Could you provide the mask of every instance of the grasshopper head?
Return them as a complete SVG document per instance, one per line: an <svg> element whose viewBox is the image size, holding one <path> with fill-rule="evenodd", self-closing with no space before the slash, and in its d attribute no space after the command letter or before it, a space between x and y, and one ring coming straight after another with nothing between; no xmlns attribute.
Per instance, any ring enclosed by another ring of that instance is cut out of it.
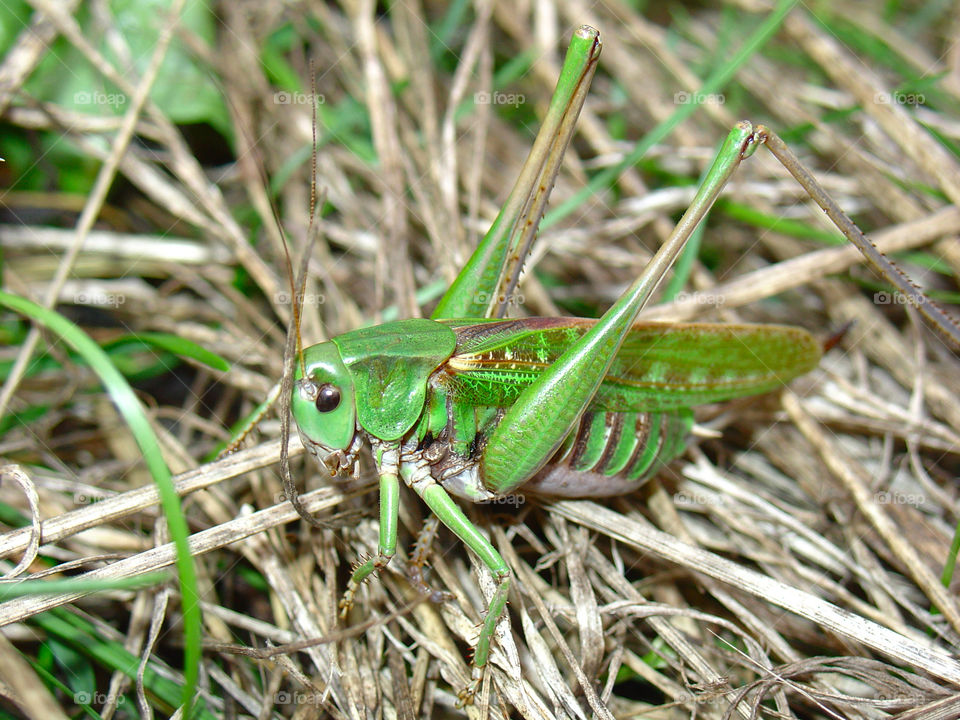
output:
<svg viewBox="0 0 960 720"><path fill-rule="evenodd" d="M305 446L316 456L317 446L328 451L346 451L350 446L356 433L356 412L355 391L353 381L341 358L338 348L331 341L307 347L303 352L303 370L298 366L292 401L292 412Z"/></svg>

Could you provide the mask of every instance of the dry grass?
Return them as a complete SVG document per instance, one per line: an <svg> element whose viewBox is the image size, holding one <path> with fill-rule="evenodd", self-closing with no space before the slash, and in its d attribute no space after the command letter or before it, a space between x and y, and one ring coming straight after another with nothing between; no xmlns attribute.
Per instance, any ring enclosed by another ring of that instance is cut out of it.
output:
<svg viewBox="0 0 960 720"><path fill-rule="evenodd" d="M223 3L212 46L186 24L155 16L227 97L235 154L209 149L213 130L174 126L171 108L147 99L155 44L128 70L114 71L99 51L122 55L125 36L100 4L74 17L66 2L19 36L0 67L0 101L7 133L37 145L39 169L8 163L2 241L5 290L53 302L103 343L130 332L174 332L228 359L230 372L140 350L121 356L150 414L183 497L204 605L203 697L211 717L446 717L470 674L466 658L491 583L460 544L442 532L430 557L431 581L456 595L441 607L416 601L402 571L425 511L411 493L403 498L400 556L382 577L366 584L347 623L334 617L350 566L377 546L374 477L336 483L299 458L293 464L308 507L332 526L319 532L296 520L278 479L277 421L264 419L246 450L204 465L235 421L262 401L280 376L288 278L271 202L294 249L303 248L308 221L311 126L309 63L315 65L320 114L317 172L327 203L311 271L304 338L309 343L390 316L426 315L495 214L532 142L571 30L583 21L600 28L605 45L597 77L551 203L556 208L674 111L731 55L770 9L762 3L635 14L621 7L564 1L558 5L481 2L458 17L441 5L398 4L376 17L370 4ZM818 247L828 222L765 150L744 165L709 224L686 301L651 309L647 316L793 323L824 337L856 321L821 366L782 394L704 410L700 422L715 431L642 492L598 505L585 501L468 508L513 568L516 579L483 696L465 713L474 717L960 717L960 608L939 582L959 515L960 385L956 356L881 286L849 247ZM525 278L523 314L597 314L637 274L690 198L690 188L730 125L745 116L778 129L870 236L897 251L915 280L950 303L960 271L959 54L947 16L893 10L883 18L868 4L843 3L822 14L797 6L769 43L750 56L732 83L654 146L644 161L541 233ZM7 317L4 403L23 418L0 436L4 471L2 520L12 528L17 510L40 527L40 548L29 524L0 535L5 568L117 579L172 565L174 554L141 456L94 377L48 336L33 344ZM145 590L19 598L0 604L0 675L10 716L72 713L82 691L105 717L137 717L136 657L149 658L145 697L160 716L173 710L152 683L157 676L180 682L182 632L177 584ZM26 82L58 33L126 98L118 109L57 105ZM92 628L81 642L41 619L67 616ZM82 197L54 180L93 161ZM50 178L40 192L22 193L19 171ZM303 81L300 94L277 95L286 68ZM38 152L71 142L70 156ZM493 88L501 105L474 102ZM10 364L35 358L25 376Z"/></svg>

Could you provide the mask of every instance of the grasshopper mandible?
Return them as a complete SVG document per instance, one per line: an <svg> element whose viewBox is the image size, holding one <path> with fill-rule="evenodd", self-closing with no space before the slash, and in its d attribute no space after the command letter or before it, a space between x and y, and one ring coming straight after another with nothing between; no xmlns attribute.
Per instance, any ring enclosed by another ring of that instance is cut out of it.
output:
<svg viewBox="0 0 960 720"><path fill-rule="evenodd" d="M510 569L493 545L470 521L452 497L478 502L495 500L518 490L565 497L606 496L630 492L683 451L696 405L767 392L816 367L821 353L819 343L803 329L772 325L635 323L636 317L738 164L763 142L764 134L743 121L731 131L689 210L640 276L600 319L556 318L503 319L598 61L601 45L597 30L584 26L574 33L550 108L522 173L495 223L429 319L402 320L351 332L299 351L291 410L306 449L335 475L354 470L364 441L371 446L379 477L380 517L378 554L355 568L339 607L346 615L360 582L389 563L397 546L399 489L401 480L488 566L497 584L476 642L471 683L460 693L460 702L469 702L479 687L496 625L510 594Z"/></svg>

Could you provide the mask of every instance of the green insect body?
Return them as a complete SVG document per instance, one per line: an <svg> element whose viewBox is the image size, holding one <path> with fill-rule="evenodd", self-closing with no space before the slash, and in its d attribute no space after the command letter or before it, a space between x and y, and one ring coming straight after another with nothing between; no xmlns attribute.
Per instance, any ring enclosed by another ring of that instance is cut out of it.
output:
<svg viewBox="0 0 960 720"><path fill-rule="evenodd" d="M430 459L431 475L452 494L473 502L491 501L519 487L489 487L484 477L481 463L487 438L519 395L574 342L583 336L596 321L573 318L531 318L514 320L399 321L345 334L303 352L308 384L300 383L292 408L306 448L334 473L353 467L364 438L415 444L415 452ZM528 491L552 496L593 497L628 493L683 451L692 420L691 407L768 391L813 368L819 358L819 347L809 334L797 328L765 325L675 324L647 323L632 327L599 388L541 472L519 482Z"/></svg>
<svg viewBox="0 0 960 720"><path fill-rule="evenodd" d="M476 641L471 683L459 696L468 703L480 686L494 632L510 591L510 569L488 539L470 522L452 496L475 502L495 501L518 490L569 497L614 495L631 491L684 450L696 405L766 392L815 367L821 355L817 342L803 329L772 325L636 324L637 315L739 162L753 152L763 137L748 123L740 123L730 134L689 210L637 280L599 320L568 318L501 318L514 288L599 56L599 33L585 26L574 34L551 107L515 188L496 221L429 319L404 320L346 333L302 351L292 397L292 412L305 448L333 473L356 472L359 452L366 442L371 447L380 479L379 553L355 569L340 606L345 615L362 580L388 563L396 551L400 480L417 493L439 519L479 557L498 583Z"/></svg>

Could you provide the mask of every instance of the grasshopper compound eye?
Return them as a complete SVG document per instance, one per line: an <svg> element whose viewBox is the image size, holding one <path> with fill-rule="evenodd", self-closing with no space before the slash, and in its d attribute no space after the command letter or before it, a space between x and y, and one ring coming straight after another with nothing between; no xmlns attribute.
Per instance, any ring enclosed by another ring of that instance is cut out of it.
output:
<svg viewBox="0 0 960 720"><path fill-rule="evenodd" d="M317 411L321 413L328 413L333 411L339 406L341 399L341 394L340 390L337 386L330 383L325 383L318 389L315 404Z"/></svg>

